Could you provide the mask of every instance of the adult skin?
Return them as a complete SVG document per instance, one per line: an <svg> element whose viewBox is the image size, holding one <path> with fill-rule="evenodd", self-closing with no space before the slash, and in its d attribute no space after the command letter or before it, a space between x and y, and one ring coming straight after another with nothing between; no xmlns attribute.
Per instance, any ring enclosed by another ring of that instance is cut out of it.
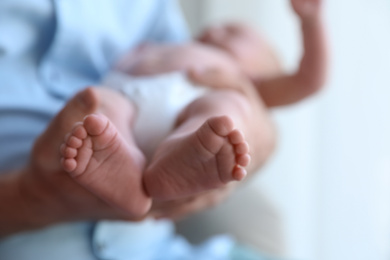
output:
<svg viewBox="0 0 390 260"><path fill-rule="evenodd" d="M141 220L147 216L160 217L177 218L203 210L222 201L237 185L234 183L223 188L181 200L154 203L151 210L146 214L134 216L120 209L112 207L104 202L104 198L98 198L87 190L79 185L66 173L60 168L59 159L59 147L63 140L65 133L69 132L75 122L79 121L86 115L97 110L90 102L88 90L82 95L78 95L69 101L65 107L53 120L46 130L36 141L32 150L29 163L17 170L0 174L0 233L1 238L19 232L41 228L58 223L84 220L121 219L134 221ZM190 78L198 84L219 88L227 88L244 89L257 105L253 112L258 120L258 127L249 138L256 138L258 144L251 149L252 161L247 173L252 174L262 166L272 152L275 142L274 128L269 117L268 112L249 81L239 76L233 76L214 71L213 73L204 73L194 72L190 73Z"/></svg>

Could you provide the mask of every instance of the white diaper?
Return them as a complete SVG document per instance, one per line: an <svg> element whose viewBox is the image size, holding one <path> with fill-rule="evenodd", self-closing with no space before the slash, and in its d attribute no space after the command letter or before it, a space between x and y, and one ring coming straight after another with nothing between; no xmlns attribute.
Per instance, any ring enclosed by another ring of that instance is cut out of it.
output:
<svg viewBox="0 0 390 260"><path fill-rule="evenodd" d="M158 144L168 135L173 128L179 113L190 103L207 92L208 88L193 85L187 78L184 73L178 72L156 75L158 76L134 77L118 72L110 72L104 79L102 84L112 88L121 92L129 98L137 107L137 116L134 127L134 133L137 143L146 156L150 158Z"/></svg>

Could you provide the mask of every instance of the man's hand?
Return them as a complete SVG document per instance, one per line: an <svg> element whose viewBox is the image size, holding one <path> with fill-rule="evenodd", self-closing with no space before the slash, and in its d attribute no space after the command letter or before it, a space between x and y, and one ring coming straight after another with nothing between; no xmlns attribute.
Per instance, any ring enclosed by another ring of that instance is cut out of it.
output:
<svg viewBox="0 0 390 260"><path fill-rule="evenodd" d="M223 202L235 189L238 183L230 183L222 188L209 191L198 194L184 199L168 201L155 201L149 214L149 216L158 219L166 219L179 220L185 217L205 210L213 207Z"/></svg>

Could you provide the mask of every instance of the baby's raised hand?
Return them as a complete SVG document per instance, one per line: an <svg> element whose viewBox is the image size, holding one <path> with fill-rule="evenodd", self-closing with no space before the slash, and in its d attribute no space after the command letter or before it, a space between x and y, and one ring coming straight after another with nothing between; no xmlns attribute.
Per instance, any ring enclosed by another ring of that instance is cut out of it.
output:
<svg viewBox="0 0 390 260"><path fill-rule="evenodd" d="M292 7L297 15L302 19L309 19L318 17L320 14L323 0L291 0L291 3Z"/></svg>

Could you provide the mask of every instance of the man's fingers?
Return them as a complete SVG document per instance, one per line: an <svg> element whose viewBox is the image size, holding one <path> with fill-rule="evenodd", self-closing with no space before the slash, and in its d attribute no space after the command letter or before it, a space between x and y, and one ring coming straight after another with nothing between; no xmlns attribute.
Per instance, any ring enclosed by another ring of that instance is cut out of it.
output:
<svg viewBox="0 0 390 260"><path fill-rule="evenodd" d="M178 203L173 201L172 204L168 205L164 208L162 208L152 214L152 217L159 219L166 219L179 220L189 215L197 213L210 208L217 205L225 199L232 191L235 187L235 185L229 185L223 188L211 191L189 198L182 200Z"/></svg>
<svg viewBox="0 0 390 260"><path fill-rule="evenodd" d="M185 203L184 203L178 207L175 208L168 212L164 215L161 216L161 218L171 219L176 221L181 219L188 215L193 214L206 209L209 208L208 203L201 199L196 199L189 202Z"/></svg>

